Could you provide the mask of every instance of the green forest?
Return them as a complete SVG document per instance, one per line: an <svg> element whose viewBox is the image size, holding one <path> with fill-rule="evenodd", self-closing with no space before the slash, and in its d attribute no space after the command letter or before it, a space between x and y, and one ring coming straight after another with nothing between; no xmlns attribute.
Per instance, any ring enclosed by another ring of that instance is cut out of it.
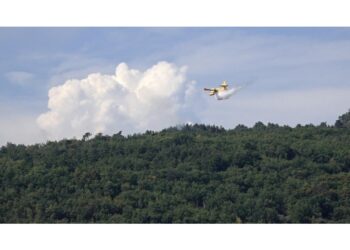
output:
<svg viewBox="0 0 350 250"><path fill-rule="evenodd" d="M258 122L251 129L241 124L231 130L216 126L195 124L168 128L158 132L148 131L144 133L125 136L121 131L111 136L101 134L93 135L87 133L80 139L67 139L26 146L8 143L0 148L0 223L7 223L350 223L350 111L338 118L334 125L323 123L319 125L298 125L294 127Z"/></svg>

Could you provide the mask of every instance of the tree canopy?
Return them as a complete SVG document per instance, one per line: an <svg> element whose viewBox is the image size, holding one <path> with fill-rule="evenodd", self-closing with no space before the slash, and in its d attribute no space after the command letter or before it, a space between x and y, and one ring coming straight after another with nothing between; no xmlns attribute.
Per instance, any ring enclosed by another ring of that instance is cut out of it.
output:
<svg viewBox="0 0 350 250"><path fill-rule="evenodd" d="M343 127L350 128L350 109L348 112L344 114L339 117L335 124L336 127Z"/></svg>
<svg viewBox="0 0 350 250"><path fill-rule="evenodd" d="M227 131L221 127L197 124L165 129L159 132L147 131L142 134L123 136L121 132L111 136L100 134L93 136L89 133L85 133L82 140L68 139L27 146L8 143L0 149L0 223L7 223L350 223L350 146L349 113L340 116L335 126L329 126L323 122L320 126L306 125L293 128L270 123L266 125L260 122L251 128L241 125Z"/></svg>

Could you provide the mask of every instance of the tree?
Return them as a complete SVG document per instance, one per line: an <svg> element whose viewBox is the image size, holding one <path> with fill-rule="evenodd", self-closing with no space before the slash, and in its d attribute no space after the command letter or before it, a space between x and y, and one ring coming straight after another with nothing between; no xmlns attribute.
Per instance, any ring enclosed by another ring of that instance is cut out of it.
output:
<svg viewBox="0 0 350 250"><path fill-rule="evenodd" d="M82 138L83 142L84 141L88 140L91 135L91 134L92 133L88 132L84 134Z"/></svg>
<svg viewBox="0 0 350 250"><path fill-rule="evenodd" d="M340 116L339 117L337 121L335 123L335 127L340 128L350 128L350 109L348 112Z"/></svg>

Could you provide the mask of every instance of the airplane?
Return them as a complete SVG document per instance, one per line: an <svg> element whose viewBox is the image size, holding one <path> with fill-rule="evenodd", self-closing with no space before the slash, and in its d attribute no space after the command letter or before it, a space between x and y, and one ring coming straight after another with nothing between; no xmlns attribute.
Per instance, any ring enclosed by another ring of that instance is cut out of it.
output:
<svg viewBox="0 0 350 250"><path fill-rule="evenodd" d="M222 100L227 99L230 97L241 88L241 87L229 89L229 85L228 85L226 80L224 80L220 85L219 87L215 88L204 88L204 91L209 91L209 96L211 96L215 95L217 99L218 100Z"/></svg>
<svg viewBox="0 0 350 250"><path fill-rule="evenodd" d="M212 96L219 92L224 91L228 89L228 85L225 79L220 86L221 87L213 88L204 88L204 91L210 91L209 95Z"/></svg>

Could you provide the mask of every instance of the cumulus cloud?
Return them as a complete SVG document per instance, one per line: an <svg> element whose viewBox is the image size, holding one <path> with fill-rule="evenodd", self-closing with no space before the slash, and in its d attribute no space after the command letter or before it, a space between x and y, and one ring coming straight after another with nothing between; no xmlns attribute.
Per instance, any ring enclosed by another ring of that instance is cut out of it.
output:
<svg viewBox="0 0 350 250"><path fill-rule="evenodd" d="M54 87L49 90L48 112L41 114L37 119L38 126L46 132L49 139L59 139L65 137L82 136L85 132L100 133L114 133L121 130L125 133L141 132L147 130L158 130L168 126L172 126L180 123L189 122L193 116L187 108L189 103L193 102L195 82L186 80L186 66L180 67L163 61L144 71L129 68L127 64L121 63L116 68L115 74L105 75L98 73L90 74L84 79L79 80L75 79L66 81L64 84Z"/></svg>

